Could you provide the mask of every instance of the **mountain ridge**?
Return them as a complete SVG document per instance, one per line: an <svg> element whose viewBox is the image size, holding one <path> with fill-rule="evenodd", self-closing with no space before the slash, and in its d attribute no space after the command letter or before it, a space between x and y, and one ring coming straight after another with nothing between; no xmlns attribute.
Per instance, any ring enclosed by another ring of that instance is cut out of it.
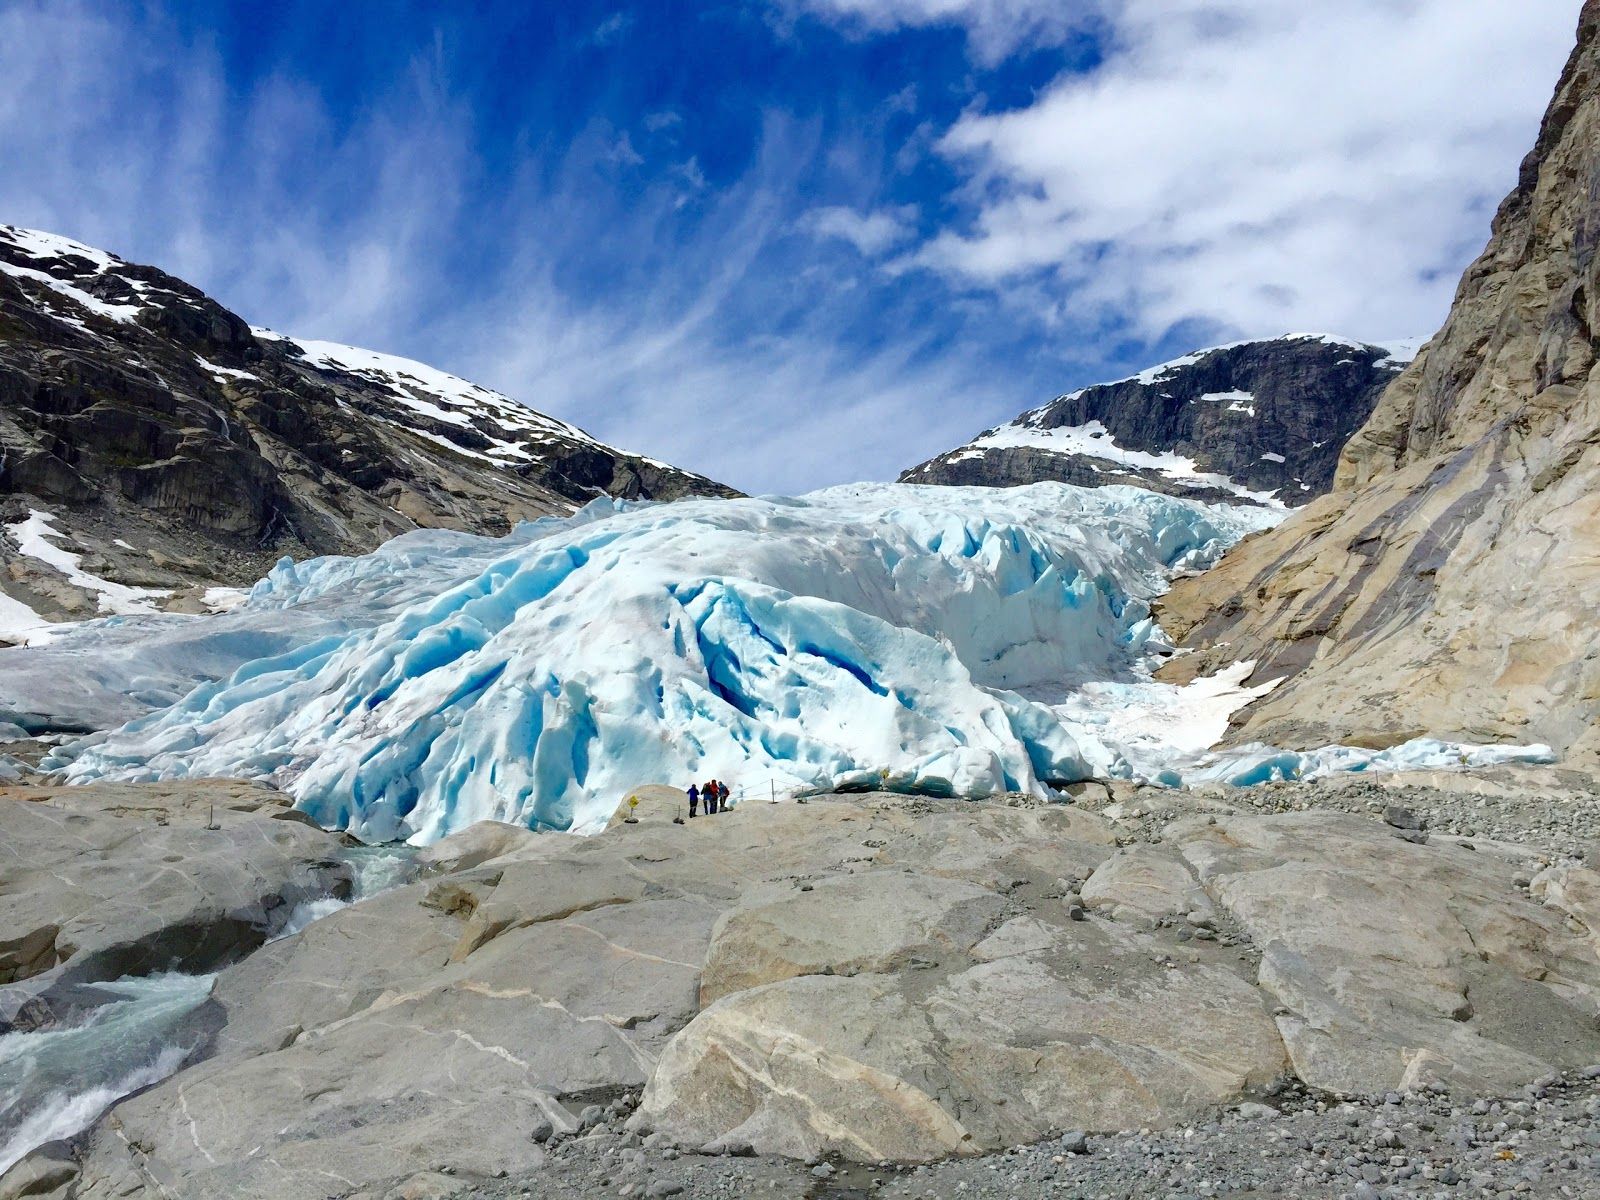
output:
<svg viewBox="0 0 1600 1200"><path fill-rule="evenodd" d="M55 234L0 225L0 597L0 636L53 620L175 607L203 610L212 589L255 582L279 557L361 553L408 529L437 527L501 535L519 520L572 512L597 495L642 500L737 493L715 481L603 444L585 432L500 394L413 360L254 328L205 294L174 276ZM143 589L131 598L114 587Z"/></svg>
<svg viewBox="0 0 1600 1200"><path fill-rule="evenodd" d="M1382 391L1416 350L1412 343L1377 345L1326 334L1289 334L1279 338L1246 340L1201 349L1123 378L1076 389L900 474L900 481L956 485L1009 486L1047 480L1089 486L1124 482L1194 499L1282 508L1304 504L1331 487L1339 448L1374 408Z"/></svg>

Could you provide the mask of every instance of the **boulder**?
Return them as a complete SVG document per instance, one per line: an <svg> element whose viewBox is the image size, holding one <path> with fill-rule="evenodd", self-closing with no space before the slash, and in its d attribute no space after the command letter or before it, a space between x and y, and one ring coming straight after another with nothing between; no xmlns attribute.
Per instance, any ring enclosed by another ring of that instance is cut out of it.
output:
<svg viewBox="0 0 1600 1200"><path fill-rule="evenodd" d="M1574 933L1586 935L1597 956L1600 957L1600 871L1569 863L1549 867L1536 874L1530 882L1529 893L1532 898L1566 916L1568 928Z"/></svg>
<svg viewBox="0 0 1600 1200"><path fill-rule="evenodd" d="M1151 924L1163 918L1195 912L1209 912L1211 904L1187 865L1178 854L1165 848L1139 844L1129 847L1112 856L1095 869L1081 889L1082 903L1089 908L1107 910L1114 918L1139 920Z"/></svg>
<svg viewBox="0 0 1600 1200"><path fill-rule="evenodd" d="M687 791L666 785L643 785L627 792L619 801L610 822L610 826L637 821L670 822L676 819L688 820Z"/></svg>
<svg viewBox="0 0 1600 1200"><path fill-rule="evenodd" d="M747 1141L760 1153L915 1161L1005 1147L1069 1127L1118 1128L1172 1125L1270 1083L1285 1067L1282 1044L1252 985L1220 966L1173 970L1152 963L1158 946L1137 931L1064 920L1029 924L1035 938L1020 939L1014 954L948 971L927 964L894 974L798 977L729 994L704 1010L668 1045L644 1095L640 1119L681 1142Z"/></svg>
<svg viewBox="0 0 1600 1200"><path fill-rule="evenodd" d="M416 860L419 871L425 874L439 874L462 871L495 859L519 853L538 852L538 847L548 849L552 841L559 840L536 833L522 826L495 821L480 821L421 850Z"/></svg>
<svg viewBox="0 0 1600 1200"><path fill-rule="evenodd" d="M970 883L896 871L887 871L830 878L801 893L791 885L763 891L722 916L713 935L701 982L700 1003L705 1006L731 993L799 975L820 974L896 973L918 958L925 961L966 955L1005 908L1002 897Z"/></svg>

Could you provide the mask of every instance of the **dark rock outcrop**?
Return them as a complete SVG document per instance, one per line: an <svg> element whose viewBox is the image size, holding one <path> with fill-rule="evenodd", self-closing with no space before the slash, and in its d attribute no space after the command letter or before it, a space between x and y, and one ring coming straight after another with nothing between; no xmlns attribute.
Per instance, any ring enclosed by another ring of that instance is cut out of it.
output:
<svg viewBox="0 0 1600 1200"><path fill-rule="evenodd" d="M1321 335L1295 335L1202 350L1123 380L1074 391L901 474L902 482L1005 487L1049 480L1082 486L1129 484L1203 500L1263 502L1268 496L1288 506L1301 505L1330 489L1340 448L1371 412L1383 390L1399 373L1408 350L1373 346Z"/></svg>

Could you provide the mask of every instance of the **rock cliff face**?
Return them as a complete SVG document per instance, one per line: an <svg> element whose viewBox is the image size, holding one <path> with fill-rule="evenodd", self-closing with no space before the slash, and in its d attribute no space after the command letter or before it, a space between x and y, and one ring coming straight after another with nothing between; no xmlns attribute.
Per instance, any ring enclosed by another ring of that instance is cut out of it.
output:
<svg viewBox="0 0 1600 1200"><path fill-rule="evenodd" d="M1196 499L1300 506L1330 489L1340 448L1370 414L1385 387L1394 380L1414 350L1406 344L1380 348L1326 335L1293 335L1202 350L1126 379L1072 392L901 474L902 482L1005 487L1049 480L1077 485L1132 484Z"/></svg>
<svg viewBox="0 0 1600 1200"><path fill-rule="evenodd" d="M252 583L278 556L365 552L396 533L421 526L503 534L518 519L571 511L597 495L665 499L691 494L731 494L720 484L602 444L571 426L421 363L327 343L292 340L255 328L182 280L54 235L0 225L0 525L0 627L19 624L19 602L48 619L151 607L186 585Z"/></svg>
<svg viewBox="0 0 1600 1200"><path fill-rule="evenodd" d="M1159 610L1165 628L1205 652L1180 661L1188 672L1226 660L1255 659L1255 680L1288 679L1244 714L1234 737L1284 743L1397 742L1423 731L1473 740L1547 741L1582 763L1600 751L1600 642L1600 377L1596 376L1597 245L1600 241L1600 2L1582 8L1578 41L1517 184L1496 215L1489 246L1465 273L1446 324L1386 395L1341 456L1334 492L1275 529L1242 542L1216 570L1176 586Z"/></svg>

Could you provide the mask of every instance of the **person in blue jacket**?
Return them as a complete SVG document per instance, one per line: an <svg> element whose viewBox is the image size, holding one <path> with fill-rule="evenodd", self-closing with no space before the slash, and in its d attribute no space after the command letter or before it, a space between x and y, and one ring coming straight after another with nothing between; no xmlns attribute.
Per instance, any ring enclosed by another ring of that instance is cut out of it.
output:
<svg viewBox="0 0 1600 1200"><path fill-rule="evenodd" d="M688 814L690 818L696 817L700 794L698 787L692 783L687 790L688 803L689 809Z"/></svg>

